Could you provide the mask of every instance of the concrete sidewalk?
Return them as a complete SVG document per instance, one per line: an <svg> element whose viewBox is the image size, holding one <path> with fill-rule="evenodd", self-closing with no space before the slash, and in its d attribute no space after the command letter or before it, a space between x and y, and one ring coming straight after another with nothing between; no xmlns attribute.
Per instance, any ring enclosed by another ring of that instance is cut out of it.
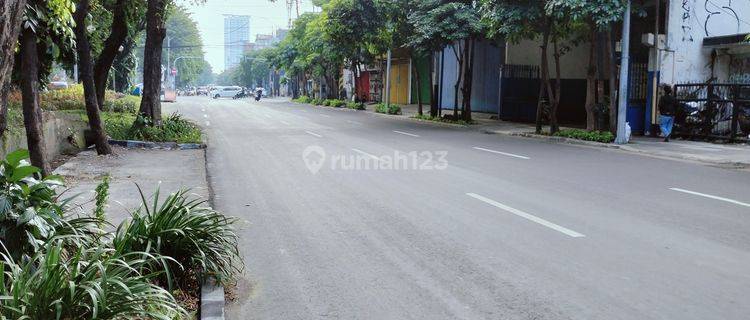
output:
<svg viewBox="0 0 750 320"><path fill-rule="evenodd" d="M657 157L683 160L696 161L713 165L736 168L745 168L750 167L750 144L723 144L675 139L668 143L663 142L660 138L633 136L629 144L625 145L609 144L534 134L535 128L533 124L512 122L492 119L495 114L473 112L471 117L478 123L468 127L490 134L498 134L541 139L565 143L611 148ZM397 117L410 118L417 114L418 109L417 105L404 105L402 109L402 115ZM424 105L424 113L429 112L429 105ZM449 110L443 110L444 114L453 112Z"/></svg>
<svg viewBox="0 0 750 320"><path fill-rule="evenodd" d="M140 186L148 199L156 189L160 188L160 200L182 188L189 188L193 194L207 200L209 195L205 165L205 149L189 150L159 150L129 149L113 146L115 155L99 156L93 151L89 150L80 153L56 169L54 173L63 176L69 190L65 193L69 196L77 195L74 202L88 212L92 212L95 189L105 175L110 175L110 182L108 207L106 211L109 221L116 226L129 216L129 212L139 207L142 202L136 183Z"/></svg>

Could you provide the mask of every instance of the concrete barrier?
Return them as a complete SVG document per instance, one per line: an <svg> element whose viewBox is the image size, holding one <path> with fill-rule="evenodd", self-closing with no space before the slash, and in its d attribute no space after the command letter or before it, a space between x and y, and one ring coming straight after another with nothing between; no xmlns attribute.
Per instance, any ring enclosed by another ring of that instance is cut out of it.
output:
<svg viewBox="0 0 750 320"><path fill-rule="evenodd" d="M84 135L84 131L89 125L77 115L69 114L62 112L44 112L43 119L43 132L47 156L50 161L61 154L74 153L85 148ZM0 140L0 156L4 157L9 153L19 149L27 149L27 141L25 129L19 130L10 130L5 133Z"/></svg>

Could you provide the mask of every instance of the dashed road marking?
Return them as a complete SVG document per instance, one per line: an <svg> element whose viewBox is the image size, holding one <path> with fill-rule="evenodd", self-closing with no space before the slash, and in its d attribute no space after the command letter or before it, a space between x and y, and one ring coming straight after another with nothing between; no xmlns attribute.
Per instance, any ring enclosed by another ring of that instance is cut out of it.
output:
<svg viewBox="0 0 750 320"><path fill-rule="evenodd" d="M380 158L379 157L369 153L363 151L355 148L352 148L350 149L362 155L372 158L376 160L380 160Z"/></svg>
<svg viewBox="0 0 750 320"><path fill-rule="evenodd" d="M488 149L479 147L473 147L473 149L479 150L492 153L508 156L517 158L522 159L528 160L531 158L526 156L509 153L499 151L495 150Z"/></svg>
<svg viewBox="0 0 750 320"><path fill-rule="evenodd" d="M305 133L306 133L313 136L320 138L323 136L316 133L309 131L305 131Z"/></svg>
<svg viewBox="0 0 750 320"><path fill-rule="evenodd" d="M561 226L523 211L516 209L493 200L477 194L473 193L466 193L466 195L501 209L523 218L539 224L572 237L576 238L581 237L585 237L585 235L572 230Z"/></svg>
<svg viewBox="0 0 750 320"><path fill-rule="evenodd" d="M420 137L419 135L405 132L396 130L393 130L394 133L396 133L409 136L414 137Z"/></svg>
<svg viewBox="0 0 750 320"><path fill-rule="evenodd" d="M671 190L675 191L694 195L712 199L726 202L742 206L749 207L750 207L750 204L735 200L718 196L707 194L702 193L694 191L678 188L668 188Z"/></svg>

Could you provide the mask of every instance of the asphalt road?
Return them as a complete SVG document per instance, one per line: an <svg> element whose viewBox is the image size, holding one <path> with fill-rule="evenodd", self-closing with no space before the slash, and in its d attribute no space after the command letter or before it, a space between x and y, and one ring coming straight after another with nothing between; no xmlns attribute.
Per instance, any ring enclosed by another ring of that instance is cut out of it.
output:
<svg viewBox="0 0 750 320"><path fill-rule="evenodd" d="M550 143L531 139L483 134L475 130L404 121L370 113L293 104L279 100L214 100L204 97L181 98L178 103L165 106L166 110L178 110L207 129L209 174L217 209L243 219L239 230L247 271L238 285L237 300L227 308L228 319L736 319L747 319L750 307L750 173L595 148Z"/></svg>

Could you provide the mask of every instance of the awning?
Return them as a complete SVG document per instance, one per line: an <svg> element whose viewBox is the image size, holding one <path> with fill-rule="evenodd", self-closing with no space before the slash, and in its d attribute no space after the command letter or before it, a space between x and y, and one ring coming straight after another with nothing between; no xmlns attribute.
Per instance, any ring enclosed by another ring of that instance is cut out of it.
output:
<svg viewBox="0 0 750 320"><path fill-rule="evenodd" d="M745 33L743 34L738 34L722 36L708 37L703 38L703 45L705 48L718 49L728 49L728 53L733 54L739 54L750 53L750 42L749 33Z"/></svg>

